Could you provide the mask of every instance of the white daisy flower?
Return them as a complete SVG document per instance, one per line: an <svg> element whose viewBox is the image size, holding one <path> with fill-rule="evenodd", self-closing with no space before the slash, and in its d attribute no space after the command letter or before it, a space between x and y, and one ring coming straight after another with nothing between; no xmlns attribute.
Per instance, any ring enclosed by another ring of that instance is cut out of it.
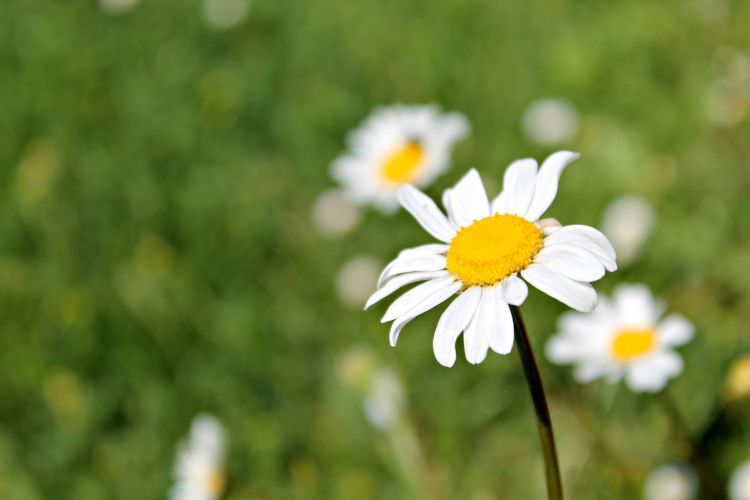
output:
<svg viewBox="0 0 750 500"><path fill-rule="evenodd" d="M555 98L545 98L533 102L524 110L522 121L522 129L527 138L539 145L544 146L560 145L573 139L579 130L579 120L577 110L570 102Z"/></svg>
<svg viewBox="0 0 750 500"><path fill-rule="evenodd" d="M655 299L646 286L622 284L615 289L612 300L602 296L595 311L588 315L569 313L562 315L559 322L560 333L550 339L547 345L547 356L553 363L577 365L573 376L582 384L603 376L612 384L624 377L629 388L635 392L657 392L664 388L668 380L680 374L683 368L682 358L671 349L690 341L693 335L693 325L680 315L672 314L660 320L664 310L663 304Z"/></svg>
<svg viewBox="0 0 750 500"><path fill-rule="evenodd" d="M473 364L483 362L489 349L507 355L513 347L514 327L509 305L521 305L529 291L521 277L540 290L573 308L582 311L591 311L597 303L597 294L589 282L600 279L606 272L616 270L614 251L605 236L594 228L578 225L562 227L554 220L539 220L555 198L560 174L568 164L579 157L577 153L562 151L551 155L538 170L534 159L518 160L509 166L504 177L504 190L490 203L478 172L472 168L452 189L445 190L443 201L449 216L444 215L431 199L410 184L398 189L398 200L417 220L427 232L441 242L404 250L382 271L377 290L366 303L367 308L404 286L426 280L391 303L381 321L393 321L390 331L390 343L394 346L403 327L415 317L458 294L439 319L433 341L433 349L438 362L450 368L456 360L455 342L463 331L466 359Z"/></svg>
<svg viewBox="0 0 750 500"><path fill-rule="evenodd" d="M746 461L736 468L731 477L728 488L728 492L730 500L750 500L750 461Z"/></svg>
<svg viewBox="0 0 750 500"><path fill-rule="evenodd" d="M396 424L402 413L404 404L405 404L402 384L397 374L392 370L385 368L380 368L373 375L368 392L363 403L365 414L372 425L381 430L386 430L391 428Z"/></svg>
<svg viewBox="0 0 750 500"><path fill-rule="evenodd" d="M193 420L188 441L182 444L178 450L176 466L174 471L175 483L170 491L170 500L211 500L218 499L223 491L225 485L224 462L224 432L220 423L213 417L205 415L200 415Z"/></svg>
<svg viewBox="0 0 750 500"><path fill-rule="evenodd" d="M336 291L340 301L346 306L359 310L373 292L382 266L382 262L370 256L363 255L352 258L345 262L338 271L334 282Z"/></svg>
<svg viewBox="0 0 750 500"><path fill-rule="evenodd" d="M451 152L454 144L468 133L469 123L463 115L456 113L443 114L436 105L396 105L378 109L348 136L349 151L335 161L332 166L332 177L341 184L352 201L361 204L372 204L385 213L393 212L397 208L396 189L405 184L426 186L449 168Z"/></svg>
<svg viewBox="0 0 750 500"><path fill-rule="evenodd" d="M635 260L653 231L656 217L653 208L645 199L632 195L626 195L615 200L606 208L601 229L616 249L618 264L623 265L629 264Z"/></svg>
<svg viewBox="0 0 750 500"><path fill-rule="evenodd" d="M643 496L645 500L692 500L697 497L698 489L698 481L695 473L692 468L684 464L670 464L661 466L653 470L648 476L644 485Z"/></svg>

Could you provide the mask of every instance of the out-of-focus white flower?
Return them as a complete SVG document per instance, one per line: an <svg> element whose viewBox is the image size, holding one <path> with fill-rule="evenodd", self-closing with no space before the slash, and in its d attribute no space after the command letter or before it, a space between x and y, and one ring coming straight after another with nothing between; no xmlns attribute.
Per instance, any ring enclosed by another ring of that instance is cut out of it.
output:
<svg viewBox="0 0 750 500"><path fill-rule="evenodd" d="M350 259L340 268L337 274L335 284L336 291L341 302L345 305L354 308L362 308L370 295L375 291L378 278L382 265L380 261L370 256L358 256Z"/></svg>
<svg viewBox="0 0 750 500"><path fill-rule="evenodd" d="M117 14L126 12L134 8L138 4L140 0L99 0L100 7L106 12L113 14Z"/></svg>
<svg viewBox="0 0 750 500"><path fill-rule="evenodd" d="M636 258L653 231L655 220L655 212L649 203L641 197L631 195L627 195L614 200L607 208L604 215L602 230L609 239L616 251L618 264L625 265L630 263Z"/></svg>
<svg viewBox="0 0 750 500"><path fill-rule="evenodd" d="M503 191L490 202L478 172L472 168L453 188L444 191L443 204L447 211L447 217L429 197L409 184L399 189L397 198L431 236L440 242L403 250L381 273L377 290L366 303L367 308L407 285L424 281L397 298L386 311L380 322L391 322L390 343L395 346L402 329L414 318L450 299L454 298L440 317L433 338L433 352L439 363L447 367L453 366L456 359L455 343L462 333L466 358L471 364L482 363L490 349L505 356L511 351L514 340L514 326L510 306L524 303L528 293L526 282L576 310L591 311L597 303L597 293L590 283L603 277L605 272L616 270L615 253L606 237L594 228L582 225L561 226L555 219L540 219L554 200L560 176L567 165L579 157L577 153L562 151L550 155L538 169L536 160L527 158L512 163L505 172Z"/></svg>
<svg viewBox="0 0 750 500"><path fill-rule="evenodd" d="M718 50L715 58L721 74L711 85L707 92L705 99L705 109L708 121L716 127L732 127L737 125L746 118L750 104L750 58L742 51L732 47L723 47Z"/></svg>
<svg viewBox="0 0 750 500"><path fill-rule="evenodd" d="M728 488L728 492L730 500L750 500L750 461L745 461L735 469L731 476Z"/></svg>
<svg viewBox="0 0 750 500"><path fill-rule="evenodd" d="M204 0L203 7L203 19L208 26L217 29L227 29L238 25L244 20L248 13L250 8L250 0Z"/></svg>
<svg viewBox="0 0 750 500"><path fill-rule="evenodd" d="M566 313L561 316L559 322L559 333L547 342L547 357L556 364L576 364L574 375L577 381L585 383L602 376L612 384L624 377L629 388L635 392L656 392L662 389L670 378L674 378L682 372L683 364L682 359L672 348L689 342L693 335L693 325L680 315L672 314L660 320L664 310L663 304L656 300L645 285L622 284L615 289L612 301L600 295L598 306L591 314Z"/></svg>
<svg viewBox="0 0 750 500"><path fill-rule="evenodd" d="M381 430L389 428L397 422L400 417L404 403L404 397L402 385L396 373L390 369L382 368L375 372L372 378L369 389L364 400L364 407L365 413L372 424Z"/></svg>
<svg viewBox="0 0 750 500"><path fill-rule="evenodd" d="M336 374L343 383L354 388L360 388L368 386L372 375L376 368L376 359L374 354L370 348L363 346L357 346L347 350L338 357L336 364Z"/></svg>
<svg viewBox="0 0 750 500"><path fill-rule="evenodd" d="M224 455L225 440L223 428L216 418L208 415L200 415L193 419L188 440L180 445L177 456L177 460L174 472L174 484L169 494L170 500L214 500L219 498L225 488Z"/></svg>
<svg viewBox="0 0 750 500"><path fill-rule="evenodd" d="M358 207L345 197L342 191L337 189L333 189L322 192L316 200L312 208L312 221L317 230L322 234L330 236L336 236L345 234L351 231L356 227L360 220L360 213Z"/></svg>
<svg viewBox="0 0 750 500"><path fill-rule="evenodd" d="M574 138L577 133L579 126L578 114L574 106L567 101L554 98L546 98L532 102L523 113L522 124L523 131L527 138L533 142L543 146L554 146L568 142Z"/></svg>
<svg viewBox="0 0 750 500"><path fill-rule="evenodd" d="M405 184L412 184L422 187L429 185L433 180L448 169L454 144L469 132L469 123L463 115L456 113L443 114L436 105L399 105L377 108L357 129L351 132L348 138L348 151L334 162L331 169L332 177L343 186L349 198L359 204L372 204L385 213L392 213L397 208L396 189Z"/></svg>
<svg viewBox="0 0 750 500"><path fill-rule="evenodd" d="M653 470L648 476L644 486L643 495L645 500L691 500L697 497L697 478L692 468L684 464L670 464L661 466Z"/></svg>
<svg viewBox="0 0 750 500"><path fill-rule="evenodd" d="M713 24L718 24L724 22L730 17L731 10L729 0L693 0L694 7L700 18L702 18L706 23Z"/></svg>

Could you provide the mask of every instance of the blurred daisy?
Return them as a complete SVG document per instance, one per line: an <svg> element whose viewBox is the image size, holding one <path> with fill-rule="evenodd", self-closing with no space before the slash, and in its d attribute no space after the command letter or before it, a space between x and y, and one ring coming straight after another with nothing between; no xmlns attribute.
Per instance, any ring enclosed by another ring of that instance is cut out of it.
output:
<svg viewBox="0 0 750 500"><path fill-rule="evenodd" d="M244 20L248 13L250 6L249 0L204 0L203 7L203 18L205 22L209 27L217 29L228 29L237 26Z"/></svg>
<svg viewBox="0 0 750 500"><path fill-rule="evenodd" d="M375 258L368 256L358 256L350 259L342 265L336 276L335 284L335 288L340 301L345 305L350 307L359 309L364 305L367 299L375 290L378 276L383 264Z"/></svg>
<svg viewBox="0 0 750 500"><path fill-rule="evenodd" d="M469 125L465 117L457 113L442 114L436 105L396 105L377 109L360 127L348 136L349 150L332 164L332 177L341 183L350 199L360 204L372 204L385 213L394 212L398 205L395 194L398 187L407 184L426 186L449 168L451 152L454 144L468 133Z"/></svg>
<svg viewBox="0 0 750 500"><path fill-rule="evenodd" d="M649 203L641 197L631 195L627 195L614 200L606 209L602 225L602 229L616 250L618 264L626 265L632 262L638 255L651 234L655 223L655 212Z"/></svg>
<svg viewBox="0 0 750 500"><path fill-rule="evenodd" d="M684 464L671 464L658 467L651 472L647 478L644 487L643 495L645 500L691 500L697 497L698 483L697 478L693 470L688 466Z"/></svg>
<svg viewBox="0 0 750 500"><path fill-rule="evenodd" d="M99 0L100 7L106 12L113 14L117 14L126 12L134 8L138 4L140 0Z"/></svg>
<svg viewBox="0 0 750 500"><path fill-rule="evenodd" d="M604 235L591 227L579 225L563 227L552 219L539 220L556 196L559 177L566 166L580 156L576 153L562 151L551 155L538 170L534 159L518 160L509 166L504 177L504 190L490 203L478 173L472 169L451 189L444 191L443 200L448 216L444 215L431 199L413 186L404 186L398 190L398 200L431 235L441 242L404 250L383 271L379 280L379 289L369 298L366 308L406 285L420 281L427 281L405 293L391 304L381 321L393 321L390 331L390 343L394 346L403 327L417 316L458 294L439 319L433 341L434 353L439 363L450 368L456 360L455 342L463 331L466 359L473 364L483 362L489 348L500 354L510 353L513 344L514 328L509 305L521 305L529 291L521 277L543 292L580 311L590 311L596 306L597 293L589 283L616 269L614 251Z"/></svg>
<svg viewBox="0 0 750 500"><path fill-rule="evenodd" d="M568 142L574 138L577 133L579 125L578 114L574 106L567 101L554 98L547 98L532 102L524 112L522 120L522 129L527 138L537 144L544 146L553 146Z"/></svg>
<svg viewBox="0 0 750 500"><path fill-rule="evenodd" d="M356 227L360 220L360 213L358 207L346 198L341 190L336 189L332 189L323 192L316 200L312 208L312 220L315 228L322 234L329 236L339 236L350 232Z"/></svg>
<svg viewBox="0 0 750 500"><path fill-rule="evenodd" d="M365 413L369 421L377 428L383 430L388 429L395 425L402 413L402 409L404 405L404 399L403 388L398 376L393 370L385 368L381 368L374 373L367 393L364 400L364 407Z"/></svg>
<svg viewBox="0 0 750 500"><path fill-rule="evenodd" d="M690 341L693 335L693 325L680 315L672 314L660 320L665 307L654 298L646 286L622 284L615 289L612 300L602 296L596 309L592 314L567 313L562 315L559 322L560 333L550 339L547 345L547 356L554 364L576 364L575 377L582 384L603 376L612 384L624 377L629 388L636 392L657 392L665 386L668 380L680 374L683 368L682 358L671 349Z"/></svg>
<svg viewBox="0 0 750 500"><path fill-rule="evenodd" d="M736 468L731 477L728 488L728 492L730 500L750 500L750 461L746 461Z"/></svg>
<svg viewBox="0 0 750 500"><path fill-rule="evenodd" d="M224 432L219 422L213 417L205 415L200 415L193 420L188 441L179 447L175 469L175 483L170 492L170 499L175 500L210 500L219 498L225 487L225 478L223 466L224 454Z"/></svg>

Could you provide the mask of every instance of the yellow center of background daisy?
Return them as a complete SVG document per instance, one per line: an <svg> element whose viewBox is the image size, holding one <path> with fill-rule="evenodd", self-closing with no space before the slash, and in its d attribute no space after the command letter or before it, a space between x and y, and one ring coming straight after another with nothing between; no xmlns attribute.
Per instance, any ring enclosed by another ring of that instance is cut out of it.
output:
<svg viewBox="0 0 750 500"><path fill-rule="evenodd" d="M622 362L630 361L634 359L642 356L652 351L656 344L656 332L651 329L634 329L630 330L623 330L617 333L611 347L612 354L615 359Z"/></svg>
<svg viewBox="0 0 750 500"><path fill-rule="evenodd" d="M476 221L470 225L459 230L451 242L446 256L448 271L455 275L467 286L478 286L492 285L513 274L522 270L529 265L542 246L542 233L534 224L519 216L507 214L503 215L496 214Z"/></svg>
<svg viewBox="0 0 750 500"><path fill-rule="evenodd" d="M226 480L225 476L221 470L212 470L204 479L204 485L207 491L211 493L212 495L217 496L221 494L225 488Z"/></svg>
<svg viewBox="0 0 750 500"><path fill-rule="evenodd" d="M400 185L412 182L415 178L424 157L424 152L421 146L415 142L410 142L395 152L387 159L383 165L381 174L386 183L396 185Z"/></svg>

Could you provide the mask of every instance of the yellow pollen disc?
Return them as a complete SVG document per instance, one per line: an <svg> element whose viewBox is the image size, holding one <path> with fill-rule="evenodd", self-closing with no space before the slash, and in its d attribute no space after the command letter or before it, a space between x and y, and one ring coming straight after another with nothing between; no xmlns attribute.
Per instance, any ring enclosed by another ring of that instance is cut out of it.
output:
<svg viewBox="0 0 750 500"><path fill-rule="evenodd" d="M205 479L205 485L208 491L212 494L216 496L220 495L223 491L225 486L225 477L221 470L213 470Z"/></svg>
<svg viewBox="0 0 750 500"><path fill-rule="evenodd" d="M383 179L387 184L399 185L408 183L414 180L424 157L424 152L421 146L415 142L410 142L399 149L388 158L383 165L381 173Z"/></svg>
<svg viewBox="0 0 750 500"><path fill-rule="evenodd" d="M611 347L611 352L615 359L622 362L626 362L642 356L652 351L656 344L656 334L654 330L650 329L641 329L637 330L623 330L617 333Z"/></svg>
<svg viewBox="0 0 750 500"><path fill-rule="evenodd" d="M481 286L492 285L513 274L526 268L542 247L542 233L534 224L519 216L507 214L503 215L497 214L478 220L466 227L461 228L451 242L447 254L447 269L461 280L465 286Z"/></svg>

